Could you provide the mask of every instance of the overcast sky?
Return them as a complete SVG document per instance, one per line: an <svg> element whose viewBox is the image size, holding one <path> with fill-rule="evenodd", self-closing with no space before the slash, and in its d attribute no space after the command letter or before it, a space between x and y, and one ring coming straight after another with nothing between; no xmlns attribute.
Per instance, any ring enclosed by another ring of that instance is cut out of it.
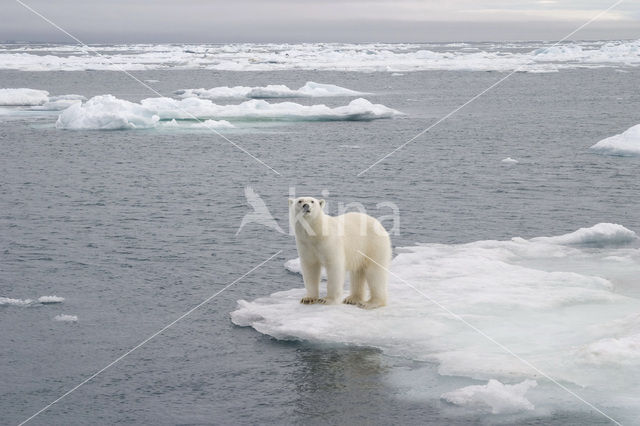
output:
<svg viewBox="0 0 640 426"><path fill-rule="evenodd" d="M530 1L480 0L411 0L407 1L365 0L344 1L332 0L228 0L221 1L183 0L20 0L86 43L115 42L271 42L338 41L354 42L375 41L397 42L410 41L556 40L560 39L588 20L613 4L616 0L534 0ZM68 37L14 0L0 0L0 40L72 42ZM575 35L572 39L640 39L640 0L627 0Z"/></svg>

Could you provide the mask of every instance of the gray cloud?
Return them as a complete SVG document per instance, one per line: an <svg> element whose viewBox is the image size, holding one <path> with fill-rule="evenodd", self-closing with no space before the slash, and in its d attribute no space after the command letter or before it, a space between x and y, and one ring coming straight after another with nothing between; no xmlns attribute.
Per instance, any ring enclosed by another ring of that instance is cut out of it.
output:
<svg viewBox="0 0 640 426"><path fill-rule="evenodd" d="M379 41L397 42L410 41L550 40L560 39L599 11L611 5L609 1L575 1L561 0L519 1L476 1L468 0L438 1L424 0L394 2L379 0L336 1L246 0L232 2L193 0L178 1L154 0L97 0L91 1L67 0L52 2L44 0L25 0L29 5L87 43L112 42L222 42ZM0 22L0 40L16 40L70 42L69 38L12 0L3 0ZM640 4L624 4L620 7L575 35L575 39L622 39L640 37Z"/></svg>

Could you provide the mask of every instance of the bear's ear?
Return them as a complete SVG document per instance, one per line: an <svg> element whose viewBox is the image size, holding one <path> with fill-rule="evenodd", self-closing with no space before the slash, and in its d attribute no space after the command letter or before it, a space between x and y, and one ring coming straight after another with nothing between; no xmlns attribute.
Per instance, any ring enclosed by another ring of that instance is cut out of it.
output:
<svg viewBox="0 0 640 426"><path fill-rule="evenodd" d="M320 199L322 200L319 200L319 204L321 208L324 208L325 204L325 200L324 199Z"/></svg>
<svg viewBox="0 0 640 426"><path fill-rule="evenodd" d="M294 202L295 200L293 198L289 198L288 201L290 207Z"/></svg>

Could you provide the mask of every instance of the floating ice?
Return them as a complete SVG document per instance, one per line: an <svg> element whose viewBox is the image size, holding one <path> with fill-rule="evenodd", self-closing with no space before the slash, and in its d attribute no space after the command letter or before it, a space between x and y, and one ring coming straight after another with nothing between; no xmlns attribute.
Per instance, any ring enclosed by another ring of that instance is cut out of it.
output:
<svg viewBox="0 0 640 426"><path fill-rule="evenodd" d="M25 88L4 88L0 90L0 105L5 106L31 106L44 104L45 102L49 101L49 92L44 90L40 90Z"/></svg>
<svg viewBox="0 0 640 426"><path fill-rule="evenodd" d="M311 121L364 121L394 117L402 113L380 104L374 104L362 98L355 99L347 105L333 108L321 104L308 106L290 102L272 103L262 100L250 100L237 105L218 105L209 100L190 97L180 100L169 98L150 98L142 100L140 104L119 99L111 95L95 96L83 104L74 104L61 113L56 123L56 127L62 129L144 129L157 127L162 119L170 122L161 124L165 127L176 127L182 124L177 120L202 120L202 123L186 124L192 127L205 127L226 128L234 126L224 119L250 120Z"/></svg>
<svg viewBox="0 0 640 426"><path fill-rule="evenodd" d="M524 397L526 393L530 388L537 386L537 382L533 380L526 380L518 384L510 385L506 385L496 380L490 379L486 385L473 385L442 394L441 399L456 405L482 409L489 408L493 414L505 414L516 413L525 410L532 410L536 407Z"/></svg>
<svg viewBox="0 0 640 426"><path fill-rule="evenodd" d="M146 129L161 126L167 128L228 128L235 127L225 119L248 120L309 121L364 121L394 117L403 113L379 104L374 104L363 98L354 99L348 105L332 108L322 104L308 106L290 102L272 103L262 100L250 100L237 105L218 105L209 100L192 97L180 100L169 98L149 98L142 100L140 104L119 99L111 95L104 95L91 98L85 104L75 103L61 113L56 123L56 127L62 129L98 129L105 130L128 129ZM196 121L189 124L186 120ZM161 120L169 122L161 124Z"/></svg>
<svg viewBox="0 0 640 426"><path fill-rule="evenodd" d="M66 322L76 322L78 321L78 317L75 315L60 314L60 315L55 316L54 319L55 321Z"/></svg>
<svg viewBox="0 0 640 426"><path fill-rule="evenodd" d="M26 107L24 108L11 108L6 111L7 114L15 113L17 111L57 111L66 109L71 105L87 99L84 96L71 94L67 95L49 96L49 92L42 90L23 88L18 89L0 89L0 105L15 107Z"/></svg>
<svg viewBox="0 0 640 426"><path fill-rule="evenodd" d="M191 119L195 116L202 119L251 119L322 121L365 121L377 119L390 118L401 114L400 112L380 104L373 104L366 99L360 98L351 101L348 105L332 108L322 104L308 106L290 102L272 103L262 100L250 100L237 105L219 105L207 100L192 97L180 100L169 98L149 98L141 101L142 106L157 113L162 120L178 119Z"/></svg>
<svg viewBox="0 0 640 426"><path fill-rule="evenodd" d="M620 134L609 137L600 141L589 148L601 154L609 155L626 156L636 156L640 155L640 124L632 127Z"/></svg>
<svg viewBox="0 0 640 426"><path fill-rule="evenodd" d="M62 303L65 299L65 298L52 295L54 296L42 296L38 298L38 302L42 304L51 304Z"/></svg>
<svg viewBox="0 0 640 426"><path fill-rule="evenodd" d="M95 129L106 130L129 129L142 129L155 127L160 118L152 111L138 104L124 100L119 99L111 95L95 96L83 104L77 103L72 105L61 113L56 123L56 127L60 129Z"/></svg>
<svg viewBox="0 0 640 426"><path fill-rule="evenodd" d="M508 157L500 161L503 163L508 164L517 164L519 163L518 160L516 160L510 157Z"/></svg>
<svg viewBox="0 0 640 426"><path fill-rule="evenodd" d="M628 418L640 415L640 395L637 391L640 369L624 368L640 359L640 349L636 344L640 329L640 319L627 320L640 312L637 282L640 259L637 236L634 232L616 224L600 224L561 236L503 241L481 241L458 245L430 244L395 249L398 254L392 261L389 283L389 303L387 307L369 311L346 305L303 305L298 302L305 294L301 279L291 281L295 288L251 301L240 300L230 317L236 325L247 326L278 339L347 344L380 348L386 354L438 364L438 374L512 383L533 378L562 393L541 375L540 370L564 383L615 413L629 413ZM491 341L487 335L521 357L516 358ZM287 262L287 269L299 271L297 262Z"/></svg>
<svg viewBox="0 0 640 426"><path fill-rule="evenodd" d="M180 90L176 92L181 98L196 97L204 99L231 98L258 98L262 99L271 98L319 97L361 96L368 94L348 89L336 85L308 82L299 89L291 89L284 85L270 85L262 87L251 87L241 86L229 87L225 86L208 89L190 89Z"/></svg>
<svg viewBox="0 0 640 426"><path fill-rule="evenodd" d="M0 297L0 306L6 305L9 306L25 306L30 305L33 301L30 299L16 299L4 297Z"/></svg>
<svg viewBox="0 0 640 426"><path fill-rule="evenodd" d="M549 237L542 237L534 238L530 241L537 242L541 242L568 245L590 245L603 247L608 246L622 245L630 243L634 241L638 238L637 234L621 225L609 223L601 223L589 228L580 228L579 230L559 236Z"/></svg>
<svg viewBox="0 0 640 426"><path fill-rule="evenodd" d="M0 68L28 71L79 70L110 70L201 69L238 71L311 70L357 71L366 72L377 71L395 73L430 70L506 71L549 72L581 67L622 66L640 66L640 40L633 41L581 42L556 45L550 43L530 42L465 45L450 45L443 51L442 45L422 44L392 44L376 43L360 44L338 43L271 44L229 44L225 45L207 44L194 45L158 44L154 45L136 44L92 46L92 49L106 56L91 54L85 49L52 45L0 45Z"/></svg>

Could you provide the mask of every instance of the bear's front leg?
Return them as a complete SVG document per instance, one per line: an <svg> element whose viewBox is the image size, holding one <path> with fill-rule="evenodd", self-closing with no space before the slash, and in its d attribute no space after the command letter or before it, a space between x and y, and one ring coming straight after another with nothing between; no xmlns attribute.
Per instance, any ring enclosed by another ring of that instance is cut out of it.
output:
<svg viewBox="0 0 640 426"><path fill-rule="evenodd" d="M306 304L319 303L319 291L321 272L321 264L318 262L301 261L301 263L303 278L307 295L301 299L301 303Z"/></svg>
<svg viewBox="0 0 640 426"><path fill-rule="evenodd" d="M339 261L326 265L327 273L327 298L321 298L319 302L326 304L338 304L342 302L342 295L345 277L345 267L343 262Z"/></svg>

